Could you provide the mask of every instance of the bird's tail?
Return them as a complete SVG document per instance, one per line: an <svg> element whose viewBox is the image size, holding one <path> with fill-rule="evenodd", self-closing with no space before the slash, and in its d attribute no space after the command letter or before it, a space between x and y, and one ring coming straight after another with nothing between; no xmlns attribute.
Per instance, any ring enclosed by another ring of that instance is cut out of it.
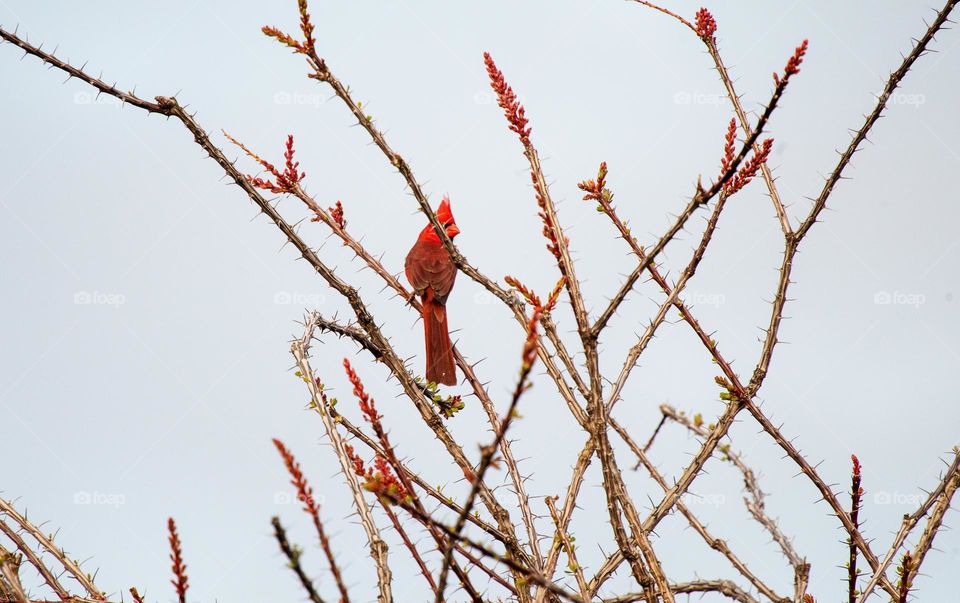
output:
<svg viewBox="0 0 960 603"><path fill-rule="evenodd" d="M447 385L456 385L457 381L452 346L449 336L445 306L429 298L423 300L422 311L425 333L426 355L426 380L436 383Z"/></svg>

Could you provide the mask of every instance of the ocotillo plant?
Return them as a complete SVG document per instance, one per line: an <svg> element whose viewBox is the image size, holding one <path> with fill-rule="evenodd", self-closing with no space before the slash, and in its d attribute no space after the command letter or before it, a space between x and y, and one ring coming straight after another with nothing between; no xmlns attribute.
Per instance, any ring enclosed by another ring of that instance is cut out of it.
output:
<svg viewBox="0 0 960 603"><path fill-rule="evenodd" d="M777 143L767 135L769 122L803 70L817 68L807 58L809 42L800 39L776 67L762 111L750 116L717 47L718 22L705 7L689 18L648 1L633 0L683 27L676 30L704 48L729 98L731 116L723 139L703 141L717 148L719 169L699 178L670 226L657 239L641 244L614 201L613 178L606 162L578 185L584 201L594 205L633 258L633 268L602 308L590 309L583 296L587 283L573 258L579 242L565 227L537 149L536 123L519 98L523 82L511 80L489 52L477 58L477 70L484 70L505 122L504 136L516 137L533 192L529 211L538 213L543 241L555 270L553 290L535 291L520 274L492 276L483 272L453 243L450 218L437 213L411 166L317 48L322 35L312 20L306 0L298 0L300 31L292 34L268 25L261 30L305 64L307 77L339 100L383 156L385 169L395 168L434 233L442 259L502 303L523 334L523 346L501 351L519 367L507 401L496 399L481 369L454 345L455 372L469 395L451 393L424 378L420 362L405 358L393 343L392 328L371 312L371 299L352 282L352 271L334 268L275 207L277 197L299 200L306 218L321 224L383 283L383 297L405 304L414 317L422 314L421 300L435 303L437 285L424 276L415 290L402 282L357 231L348 228L349 202L320 202L310 191L309 171L297 162L294 134L287 136L280 159L244 144L236 127L223 134L242 154L234 161L174 95L146 99L73 66L13 31L0 29L3 41L131 107L167 117L187 131L353 313L346 319L310 311L290 347L297 375L303 382L354 507L335 514L355 513L368 544L370 581L380 603L390 603L418 584L426 601L674 602L679 595L699 593L742 602L814 602L808 587L812 565L788 537L790 530L768 514L758 478L731 441L730 429L738 419L760 429L815 489L845 535L846 547L831 564L848 564L846 585L831 596L857 603L884 595L904 603L960 486L960 449L955 449L943 475L920 506L907 516L884 550L863 536L863 491L874 479L854 455L849 504L822 476L757 402L775 354L794 279L794 260L826 208L833 189L883 113L889 99L946 24L958 0L947 1L890 74L883 89L800 220L793 219L768 162ZM710 250L719 221L732 198L747 187L765 186L782 234L783 255L760 352L744 373L734 363L684 300L683 292ZM620 423L613 415L633 371L670 312L677 313L715 366L722 413L709 420L662 405L660 423L641 433ZM70 556L9 502L0 499L0 601L113 601ZM765 580L688 506L686 496L712 457L731 463L744 482L746 510L775 543L794 576L788 585ZM582 433L583 445L566 482L532 488L512 447L534 367L545 371L558 407L565 408ZM316 582L278 516L272 519L273 533L282 554L310 602L362 600L363 595L344 576L335 538L305 473L279 432L273 441L314 531L330 580ZM464 496L452 497L425 479L415 460L407 460L365 384L371 363L386 366L396 390L443 449L448 481L465 480ZM725 558L737 578L694 578L664 562L656 527L671 514L680 515L706 546ZM601 364L602 344L619 309L646 276L662 291L658 306L624 359ZM665 475L651 456L657 437L669 426L696 436L700 447L676 475ZM657 260L699 213L708 216L692 254L680 273L670 277ZM476 452L449 429L467 403L480 405L491 435ZM190 541L168 520L174 592L181 603L187 602ZM353 342L361 354L339 366L321 365L311 353L314 341L338 337ZM639 498L624 478L624 467L642 468L662 495L652 502ZM587 506L582 495L589 466L600 466L603 505ZM604 515L607 529L603 534L573 534L574 513ZM323 382L342 367L353 391L338 404ZM588 571L577 556L584 540L607 551L602 563ZM395 574L390 561L398 555L413 561L418 574ZM495 488L490 477L495 471L506 477L508 488ZM342 409L356 402L361 421ZM911 534L919 534L912 549L904 545ZM146 600L136 589L129 590L135 602ZM30 566L35 576L21 578Z"/></svg>

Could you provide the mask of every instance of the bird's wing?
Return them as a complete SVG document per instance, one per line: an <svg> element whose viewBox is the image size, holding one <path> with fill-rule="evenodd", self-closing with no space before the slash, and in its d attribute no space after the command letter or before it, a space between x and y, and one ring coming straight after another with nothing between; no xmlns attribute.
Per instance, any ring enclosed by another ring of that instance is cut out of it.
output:
<svg viewBox="0 0 960 603"><path fill-rule="evenodd" d="M418 242L411 250L406 259L405 272L410 283L419 293L423 293L428 287L434 290L434 299L440 303L444 303L454 283L457 271L444 248Z"/></svg>

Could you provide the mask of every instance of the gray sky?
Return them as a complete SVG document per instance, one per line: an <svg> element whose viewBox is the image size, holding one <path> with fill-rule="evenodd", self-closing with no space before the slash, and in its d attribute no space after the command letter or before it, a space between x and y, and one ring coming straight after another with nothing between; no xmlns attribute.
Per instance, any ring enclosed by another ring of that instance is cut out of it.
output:
<svg viewBox="0 0 960 603"><path fill-rule="evenodd" d="M372 599L373 572L318 418L304 411L307 393L290 369L289 343L306 308L346 316L349 310L296 255L179 125L112 102L5 45L0 50L0 272L4 320L0 322L0 433L7 455L0 487L89 565L111 593L136 584L155 600L171 600L164 523L169 514L179 520L195 601L298 600L302 597L270 537L269 516L280 513L326 593L333 593L304 515L288 502L289 486L269 438L280 437L298 454L315 487L356 600ZM643 243L654 241L687 200L697 176L715 174L731 110L701 44L669 19L632 3L579 1L543 3L313 2L319 49L409 162L433 200L450 193L466 257L494 279L511 273L545 294L558 277L542 242L524 159L489 91L480 55L489 49L524 103L595 313L634 264L624 244L575 187L606 159L619 210ZM765 409L840 491L848 489L849 455L856 452L864 464L866 536L883 552L900 520L937 481L944 455L959 441L960 415L953 379L960 367L958 203L960 35L947 30L909 75L798 256L787 321L761 398ZM107 79L148 98L176 93L221 145L220 127L278 162L286 133L294 133L307 189L324 203L343 200L350 228L396 273L423 222L401 181L329 91L306 78L303 62L258 32L265 23L296 29L296 2L173 0L161 3L0 0L0 21ZM795 45L809 37L811 50L769 128L776 141L771 162L793 217L804 215L849 135L932 12L928 2L843 3L801 0L718 4L719 44L748 109L758 109ZM760 181L730 201L711 252L685 295L742 374L756 362L782 249L778 224ZM734 444L760 472L770 511L813 564L810 592L825 602L843 596L844 537L813 489L750 418L733 428ZM631 380L615 416L643 440L657 422L663 401L713 418L721 411L711 363L685 324L665 325ZM317 343L314 366L354 414L340 360L349 355L375 397L402 452L431 481L459 494L464 487L386 373L344 341ZM562 494L584 437L544 380L523 400L522 418L511 432L535 496ZM514 381L522 335L502 308L462 275L450 300L450 325L502 406ZM787 593L791 578L778 551L745 515L737 474L713 460L688 503L763 576ZM362 291L402 354L419 355L423 336L413 316L316 224L305 223L301 232ZM670 517L658 529L658 545L670 578L733 576L724 559L706 547L679 517ZM613 374L663 297L653 283L644 283L612 323L604 342L604 368ZM593 470L573 526L583 563L592 573L603 558L595 542L610 542L597 472ZM960 564L960 537L945 531L915 585L920 599L937 602L956 595L947 573ZM651 451L665 474L676 475L698 444L673 426ZM471 454L490 434L473 399L449 425ZM702 213L662 259L674 275L686 262L704 221ZM424 598L399 545L393 544L399 601ZM627 482L644 508L661 494L648 477L627 471ZM280 205L290 220L306 215L292 200ZM557 316L569 336L573 319L565 307ZM699 4L670 4L690 17Z"/></svg>

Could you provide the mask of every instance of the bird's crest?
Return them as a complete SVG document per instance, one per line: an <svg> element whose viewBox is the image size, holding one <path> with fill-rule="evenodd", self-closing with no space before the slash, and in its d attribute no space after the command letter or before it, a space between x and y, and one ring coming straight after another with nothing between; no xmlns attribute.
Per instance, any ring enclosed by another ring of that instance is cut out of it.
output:
<svg viewBox="0 0 960 603"><path fill-rule="evenodd" d="M451 208L449 196L445 195L436 211L436 215L441 224L448 224L455 223Z"/></svg>

